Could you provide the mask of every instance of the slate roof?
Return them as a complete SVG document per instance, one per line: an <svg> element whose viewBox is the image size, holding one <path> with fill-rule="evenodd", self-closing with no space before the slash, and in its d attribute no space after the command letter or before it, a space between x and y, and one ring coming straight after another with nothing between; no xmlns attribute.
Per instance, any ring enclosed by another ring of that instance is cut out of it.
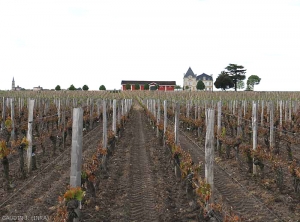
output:
<svg viewBox="0 0 300 222"><path fill-rule="evenodd" d="M121 83L121 85L132 84L134 85L135 84L143 85L148 84L155 83L159 85L174 85L174 86L176 85L176 81L144 81L128 80L122 80Z"/></svg>
<svg viewBox="0 0 300 222"><path fill-rule="evenodd" d="M188 78L189 76L193 76L191 77L196 78L196 76L190 67L189 68L185 75L184 74L184 78Z"/></svg>
<svg viewBox="0 0 300 222"><path fill-rule="evenodd" d="M209 74L202 73L202 74L197 76L196 80L199 81L199 80L203 80L203 77L205 77L206 82L208 80L213 81L213 80L212 76L208 75Z"/></svg>

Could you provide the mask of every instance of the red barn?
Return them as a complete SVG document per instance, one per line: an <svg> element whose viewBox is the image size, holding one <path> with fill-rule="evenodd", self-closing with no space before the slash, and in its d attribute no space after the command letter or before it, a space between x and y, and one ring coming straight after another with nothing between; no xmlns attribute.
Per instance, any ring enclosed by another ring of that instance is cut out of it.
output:
<svg viewBox="0 0 300 222"><path fill-rule="evenodd" d="M149 86L149 90L153 90L168 91L174 91L176 85L176 81L144 81L126 80L121 80L122 90L126 90L126 85L130 86L130 89L127 90L144 90L144 88L147 84ZM137 85L139 86L139 89L135 89L136 84Z"/></svg>

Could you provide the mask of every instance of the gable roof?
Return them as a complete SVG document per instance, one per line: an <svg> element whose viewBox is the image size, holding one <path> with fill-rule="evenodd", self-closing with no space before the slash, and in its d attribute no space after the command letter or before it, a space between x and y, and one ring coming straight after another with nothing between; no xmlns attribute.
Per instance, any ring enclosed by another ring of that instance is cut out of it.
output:
<svg viewBox="0 0 300 222"><path fill-rule="evenodd" d="M185 75L184 74L184 78L188 78L189 76L193 76L191 77L196 78L196 76L190 67L189 68Z"/></svg>
<svg viewBox="0 0 300 222"><path fill-rule="evenodd" d="M203 81L203 77L205 77L205 81L213 81L213 80L212 76L208 75L209 74L202 73L202 74L197 76L196 80L199 81L199 80Z"/></svg>
<svg viewBox="0 0 300 222"><path fill-rule="evenodd" d="M155 83L159 85L174 85L174 86L176 85L176 81L144 81L128 80L122 80L121 83L121 85L132 84L137 84L141 85L148 84L150 85L151 83Z"/></svg>

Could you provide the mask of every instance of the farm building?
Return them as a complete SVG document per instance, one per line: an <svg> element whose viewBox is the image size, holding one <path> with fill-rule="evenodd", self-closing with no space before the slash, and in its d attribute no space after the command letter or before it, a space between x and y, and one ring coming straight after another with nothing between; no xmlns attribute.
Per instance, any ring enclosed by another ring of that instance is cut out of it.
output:
<svg viewBox="0 0 300 222"><path fill-rule="evenodd" d="M120 89L125 90L126 90L126 85L131 87L127 90L144 90L147 85L149 86L149 90L169 91L174 91L176 85L176 81L145 81L127 80L122 80L121 82L122 88ZM139 86L138 89L136 89L136 86Z"/></svg>

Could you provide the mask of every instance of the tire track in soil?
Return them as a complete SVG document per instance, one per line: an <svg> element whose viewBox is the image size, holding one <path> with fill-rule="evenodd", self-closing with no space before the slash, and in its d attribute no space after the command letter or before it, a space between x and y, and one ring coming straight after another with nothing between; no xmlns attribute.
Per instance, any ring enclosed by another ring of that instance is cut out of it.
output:
<svg viewBox="0 0 300 222"><path fill-rule="evenodd" d="M147 145L151 141L145 140L145 136L143 128L142 121L141 112L137 112L136 120L133 120L139 123L136 129L135 127L135 132L133 132L138 140L131 140L132 143L130 147L130 158L129 181L129 187L131 187L129 199L130 209L130 221L158 221L157 214L155 207L155 199L154 186L152 180L149 159L146 150Z"/></svg>
<svg viewBox="0 0 300 222"><path fill-rule="evenodd" d="M183 222L188 221L197 221L199 210L187 195L184 189L180 178L176 178L171 161L172 158L167 149L160 144L156 136L156 132L150 124L140 106L133 106L135 107L116 145L115 151L108 161L108 178L100 180L96 198L90 198L89 203L83 206L82 214L83 216L82 221L88 222L101 221L118 221L122 222L135 221L179 221ZM143 173L148 175L142 176Z"/></svg>
<svg viewBox="0 0 300 222"><path fill-rule="evenodd" d="M34 180L23 189L20 193L13 197L8 203L12 204L4 206L5 210L0 210L0 216L4 216L25 215L29 217L32 216L49 216L52 212L48 209L56 205L58 196L64 192L69 181L71 161L70 152L66 151L56 162L51 164L52 166L40 173L35 180ZM85 157L90 156L96 149L101 139L102 131L102 123L96 127L86 135L87 137L83 139L83 149L82 153L84 162ZM69 151L71 150L69 146Z"/></svg>
<svg viewBox="0 0 300 222"><path fill-rule="evenodd" d="M279 221L268 209L255 199L248 193L236 183L216 164L214 166L214 185L216 190L216 194L220 193L222 201L228 207L232 207L233 211L238 214L246 221L264 222L266 221L271 222L275 222ZM204 152L198 147L190 141L183 135L182 136L180 132L179 140L182 148L190 153L194 162L201 162L205 163L205 159ZM200 176L204 177L204 171L203 169Z"/></svg>

